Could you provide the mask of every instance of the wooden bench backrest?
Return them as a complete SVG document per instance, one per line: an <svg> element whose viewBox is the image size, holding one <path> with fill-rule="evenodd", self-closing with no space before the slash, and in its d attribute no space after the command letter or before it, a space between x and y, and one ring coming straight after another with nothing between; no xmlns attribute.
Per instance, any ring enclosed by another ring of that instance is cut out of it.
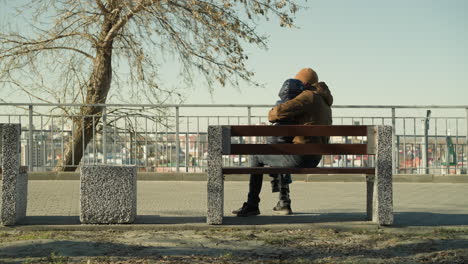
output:
<svg viewBox="0 0 468 264"><path fill-rule="evenodd" d="M225 135L230 137L237 136L358 136L367 137L367 144L224 144L222 153L226 155L245 155L259 154L268 155L266 154L277 155L281 154L292 155L294 154L299 155L329 155L333 154L354 155L375 155L375 126L361 126L341 125L337 126L317 125L303 126L291 125L289 126L229 126L223 127L226 131Z"/></svg>
<svg viewBox="0 0 468 264"><path fill-rule="evenodd" d="M222 141L221 152L225 155L253 155L257 154L264 155L331 155L335 154L350 155L376 155L376 126L370 126L338 125L337 126L319 125L294 125L282 126L240 125L238 126L221 126ZM255 136L356 136L367 137L367 144L231 144L230 138L236 136L248 137ZM342 168L331 167L315 168L294 168L272 167L253 168L247 167L222 167L223 174L243 174L256 173L260 174L273 173L314 174L374 174L376 169L372 167Z"/></svg>

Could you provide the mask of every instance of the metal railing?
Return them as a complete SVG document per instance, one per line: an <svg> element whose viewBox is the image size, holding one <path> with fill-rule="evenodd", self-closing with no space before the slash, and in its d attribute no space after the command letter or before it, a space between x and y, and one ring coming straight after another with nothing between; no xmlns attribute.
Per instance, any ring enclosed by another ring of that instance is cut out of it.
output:
<svg viewBox="0 0 468 264"><path fill-rule="evenodd" d="M85 149L81 164L136 164L142 171L173 172L203 172L206 168L207 139L206 135L208 125L268 124L267 114L272 105L145 105L113 104L93 105L101 108L102 112L97 116L83 116L79 114L80 107L92 105L70 104L28 104L0 103L0 123L20 123L22 127L22 164L29 166L30 171L48 171L53 169L64 155L67 144L75 138L74 132L76 124L88 118L100 122L92 122L92 139ZM466 174L467 168L468 106L406 106L340 105L333 107L333 124L364 125L392 125L394 132L393 148L394 152L394 173L417 174ZM324 156L320 166L344 166L353 167L370 165L373 161L366 156ZM248 157L238 156L225 157L226 165L242 165L248 163ZM347 137L332 137L332 142L366 141L365 138ZM233 140L263 140L259 139L238 138Z"/></svg>

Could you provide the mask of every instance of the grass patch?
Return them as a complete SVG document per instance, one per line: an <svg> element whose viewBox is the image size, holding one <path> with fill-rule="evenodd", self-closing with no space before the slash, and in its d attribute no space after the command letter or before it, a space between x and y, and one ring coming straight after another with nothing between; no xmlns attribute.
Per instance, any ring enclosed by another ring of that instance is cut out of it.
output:
<svg viewBox="0 0 468 264"><path fill-rule="evenodd" d="M116 231L112 230L96 232L90 231L63 231L59 232L11 230L0 232L0 241L10 241L33 240L17 249L18 254L23 256L23 263L83 263L87 264L104 263L135 264L152 263L161 264L210 263L230 264L237 263L267 264L312 263L385 263L468 263L468 228L435 227L420 229L375 229L344 231L332 229L301 229L284 230L216 228L203 230L185 231ZM68 253L67 248L50 248L47 243L35 243L40 239L49 239L54 242L66 240L71 245L78 248L78 252L83 252L79 257L76 253ZM95 241L107 243L96 243L105 245L115 243L119 245L115 250L106 246L98 248L92 247ZM4 257L15 258L11 251L15 248L5 243L4 248L10 250ZM71 257L67 257L56 253L50 253L51 249ZM0 262L12 260L0 257ZM94 255L87 255L90 247ZM35 253L27 254L29 248ZM38 246L43 248L38 250Z"/></svg>
<svg viewBox="0 0 468 264"><path fill-rule="evenodd" d="M279 237L275 236L273 237L267 237L262 239L265 243L269 245L284 246L289 246L298 242L299 242L298 239L296 239L289 237L284 237L286 236Z"/></svg>
<svg viewBox="0 0 468 264"><path fill-rule="evenodd" d="M44 239L55 239L62 235L63 234L55 232L47 231L40 231L26 232L21 231L17 232L1 232L0 235L0 242L21 241L35 240Z"/></svg>
<svg viewBox="0 0 468 264"><path fill-rule="evenodd" d="M228 252L220 256L221 259L228 259L226 260L232 259L234 258L234 254L232 252Z"/></svg>
<svg viewBox="0 0 468 264"><path fill-rule="evenodd" d="M54 232L23 232L16 237L17 240L29 240L48 239L53 239L58 235Z"/></svg>
<svg viewBox="0 0 468 264"><path fill-rule="evenodd" d="M62 256L54 252L53 252L47 257L46 261L50 262L48 263L59 264L63 264L68 263L68 257Z"/></svg>
<svg viewBox="0 0 468 264"><path fill-rule="evenodd" d="M245 241L255 240L258 239L258 236L253 233L255 232L236 232L231 234L231 235L233 238L237 238L238 240Z"/></svg>

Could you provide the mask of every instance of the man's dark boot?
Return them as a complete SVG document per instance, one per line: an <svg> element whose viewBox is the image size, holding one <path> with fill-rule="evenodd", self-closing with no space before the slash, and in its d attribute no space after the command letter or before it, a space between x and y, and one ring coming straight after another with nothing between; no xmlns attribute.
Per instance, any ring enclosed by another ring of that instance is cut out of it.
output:
<svg viewBox="0 0 468 264"><path fill-rule="evenodd" d="M248 198L247 202L243 204L243 205L240 209L232 211L232 213L237 215L238 217L242 217L258 215L260 214L259 207L258 207L260 200L259 195L261 191L263 179L263 175L262 174L258 174L258 175L255 174L250 176L249 189Z"/></svg>
<svg viewBox="0 0 468 264"><path fill-rule="evenodd" d="M244 203L242 207L236 210L235 210L231 212L239 217L242 217L255 216L260 214L260 211L258 205L256 206L251 205L247 203Z"/></svg>
<svg viewBox="0 0 468 264"><path fill-rule="evenodd" d="M279 198L279 200L277 204L273 209L276 213L283 215L289 215L293 213L291 207L291 201L289 195L289 184L285 184L281 186L281 188Z"/></svg>

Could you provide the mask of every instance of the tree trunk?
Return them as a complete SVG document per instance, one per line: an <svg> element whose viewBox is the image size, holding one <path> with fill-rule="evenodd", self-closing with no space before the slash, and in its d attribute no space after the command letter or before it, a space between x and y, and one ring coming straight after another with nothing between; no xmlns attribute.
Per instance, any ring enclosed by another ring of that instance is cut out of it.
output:
<svg viewBox="0 0 468 264"><path fill-rule="evenodd" d="M114 25L116 25L120 15L120 11L115 11L107 14L104 19L96 48L96 55L94 61L93 70L89 79L86 94L85 104L105 104L112 80L112 62L113 38L111 32L115 30ZM81 106L79 117L73 119L73 137L67 144L64 155L55 168L56 171L75 171L81 160L87 145L92 140L93 132L99 122L102 114L103 106Z"/></svg>
<svg viewBox="0 0 468 264"><path fill-rule="evenodd" d="M55 168L56 171L75 171L83 156L86 147L93 137L93 129L96 129L101 117L103 108L100 106L81 106L79 117L73 119L73 138L67 143L64 155ZM112 78L112 66L111 62L112 58L112 42L107 45L98 48L94 64L93 71L91 75L87 91L85 104L105 104L108 92L109 92Z"/></svg>

